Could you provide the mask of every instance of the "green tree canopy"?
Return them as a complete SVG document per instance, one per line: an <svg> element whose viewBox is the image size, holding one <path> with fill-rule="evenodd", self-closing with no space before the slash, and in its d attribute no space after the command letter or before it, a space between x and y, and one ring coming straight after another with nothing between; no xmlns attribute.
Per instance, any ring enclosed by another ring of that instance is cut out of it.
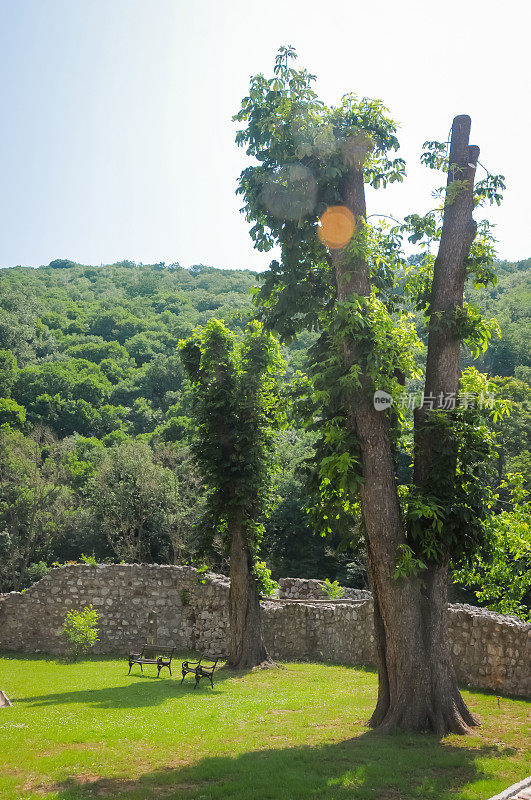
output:
<svg viewBox="0 0 531 800"><path fill-rule="evenodd" d="M483 376L469 369L460 384L459 354L462 344L474 354L483 352L497 327L464 301L464 285L468 276L479 287L494 282L492 241L487 222L475 223L473 209L500 200L504 177L489 174L476 182L479 148L469 144L471 119L463 114L453 120L450 144L427 141L421 159L427 166L447 173L446 185L437 192L441 204L423 215L412 214L394 225L366 212L365 185L378 189L405 178L405 162L394 154L398 149L396 125L380 101L348 94L334 107L320 102L313 88L315 76L291 66L293 47L279 49L272 77L254 76L235 120L243 124L235 139L255 161L241 173L238 189L254 243L260 251L280 247L281 259L272 261L257 298L264 321L288 340L305 328L321 333L310 352L313 391L306 407L308 421L318 429L316 492L321 524L334 517L354 522L360 505L367 544L369 573L375 608L375 627L379 669L379 696L371 724L385 728L464 732L476 723L459 694L448 645L446 611L446 588L449 559L468 556L485 543L487 504L478 483L493 442L481 409L463 408L457 394L491 387ZM411 313L412 305L424 313L428 337L423 401L414 414L414 480L400 491L397 487L397 446L404 429L405 415L396 401L404 395L404 382L422 378L413 350L422 348ZM427 250L420 258L407 263L402 250L403 237ZM446 396L455 399L452 409L442 403ZM434 241L439 246L436 259L429 252ZM388 400L386 408L376 404L382 395ZM492 416L508 410L501 402Z"/></svg>

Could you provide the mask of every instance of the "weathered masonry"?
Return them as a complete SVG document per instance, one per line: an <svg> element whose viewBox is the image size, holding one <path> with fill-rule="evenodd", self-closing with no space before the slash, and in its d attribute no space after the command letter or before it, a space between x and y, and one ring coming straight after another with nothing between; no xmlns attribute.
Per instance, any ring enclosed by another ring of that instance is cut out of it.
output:
<svg viewBox="0 0 531 800"><path fill-rule="evenodd" d="M125 653L146 639L149 613L156 613L158 642L215 656L224 654L228 622L227 606L229 582L224 576L199 573L191 567L152 565L72 565L55 569L25 592L2 595L0 601L0 648L4 651L39 652L58 654L65 651L61 628L66 612L72 608L80 609L91 603L101 613L99 653ZM276 659L315 659L370 666L375 662L372 622L372 601L368 593L353 590L341 601L327 601L318 581L282 579L279 599L262 601L267 648ZM451 605L450 610L450 632L456 670L460 683L519 696L531 696L531 625L520 620L464 605Z"/></svg>

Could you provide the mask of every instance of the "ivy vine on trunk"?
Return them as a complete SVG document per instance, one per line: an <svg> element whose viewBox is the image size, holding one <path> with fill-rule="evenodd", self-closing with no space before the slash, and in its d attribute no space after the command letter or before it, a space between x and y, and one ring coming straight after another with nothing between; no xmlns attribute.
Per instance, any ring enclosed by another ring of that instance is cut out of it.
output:
<svg viewBox="0 0 531 800"><path fill-rule="evenodd" d="M280 48L272 77L255 76L235 120L245 124L236 139L258 163L242 171L238 188L256 247L263 251L279 245L282 257L272 262L259 290L258 303L264 323L288 339L307 327L321 333L311 352L312 397L304 403L309 424L321 434L316 449L316 505L323 532L331 519L353 520L361 508L373 598L379 677L378 702L369 724L382 729L429 730L442 734L467 732L476 722L459 694L448 645L446 589L449 561L469 558L478 549L489 550L483 522L487 504L478 481L492 443L485 421L489 414L503 412L459 403L458 393L490 392L490 382L473 369L460 376L459 353L463 342L476 352L484 348L495 327L463 304L464 281L470 274L477 285L495 281L491 267L493 250L487 222L477 231L472 215L474 206L498 200L503 178L490 175L474 187L479 149L469 145L470 118L461 115L453 121L449 157L445 143L427 142L421 160L448 173L447 187L440 190L441 206L423 215L413 214L393 226L382 218L370 224L366 213L365 184L378 188L405 179L405 161L390 155L399 148L395 126L381 102L347 94L336 108L323 105L313 90L314 75L290 66L294 48ZM413 353L423 348L413 324L411 307L424 310L429 331L425 395L415 418L414 476L408 485L398 486L396 456L406 426L404 382L422 376ZM424 253L412 267L401 250L404 235L413 244L425 245ZM381 411L374 400L377 389L395 404ZM435 261L427 246L439 242L439 253Z"/></svg>
<svg viewBox="0 0 531 800"><path fill-rule="evenodd" d="M201 525L204 544L211 544L214 537L221 537L230 559L230 571L228 664L235 668L253 667L272 664L264 642L260 610L260 588L254 571L263 531L262 519L266 510L272 471L272 458L276 429L280 423L277 387L283 365L277 340L256 322L251 322L240 341L219 320L211 320L205 328L197 330L191 338L180 343L180 354L192 385L194 418L196 429L194 452L208 491L205 514Z"/></svg>

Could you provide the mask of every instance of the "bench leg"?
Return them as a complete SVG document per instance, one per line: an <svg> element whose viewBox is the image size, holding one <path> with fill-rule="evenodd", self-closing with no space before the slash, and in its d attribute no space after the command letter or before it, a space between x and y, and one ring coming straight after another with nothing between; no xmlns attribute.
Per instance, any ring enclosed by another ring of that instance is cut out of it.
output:
<svg viewBox="0 0 531 800"><path fill-rule="evenodd" d="M132 664L133 663L129 662L129 670L128 674L129 676L131 671L132 665Z"/></svg>
<svg viewBox="0 0 531 800"><path fill-rule="evenodd" d="M172 674L171 667L172 666L168 665L169 673L170 673L170 677L172 677Z"/></svg>
<svg viewBox="0 0 531 800"><path fill-rule="evenodd" d="M159 665L158 668L157 679L160 675L161 668Z"/></svg>

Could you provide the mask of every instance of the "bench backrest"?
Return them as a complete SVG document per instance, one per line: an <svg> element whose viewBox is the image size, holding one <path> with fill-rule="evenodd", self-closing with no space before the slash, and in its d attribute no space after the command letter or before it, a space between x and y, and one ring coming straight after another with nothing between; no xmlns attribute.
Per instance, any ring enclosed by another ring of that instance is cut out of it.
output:
<svg viewBox="0 0 531 800"><path fill-rule="evenodd" d="M141 656L147 658L155 658L159 656L171 659L175 650L175 647L146 644L143 647Z"/></svg>
<svg viewBox="0 0 531 800"><path fill-rule="evenodd" d="M219 660L220 660L221 656L218 656L215 660L213 664L210 664L206 665L203 663L201 663L201 668L206 671L214 671L216 667ZM209 660L211 659L206 659Z"/></svg>

